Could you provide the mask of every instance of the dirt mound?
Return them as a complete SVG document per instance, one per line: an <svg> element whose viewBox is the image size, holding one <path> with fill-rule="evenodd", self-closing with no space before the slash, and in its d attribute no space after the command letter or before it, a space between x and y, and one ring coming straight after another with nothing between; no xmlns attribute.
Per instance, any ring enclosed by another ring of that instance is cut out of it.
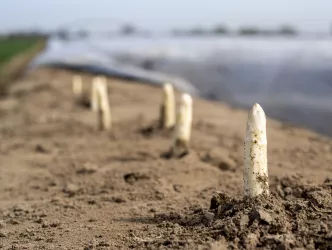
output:
<svg viewBox="0 0 332 250"><path fill-rule="evenodd" d="M211 201L211 208L215 215L215 219L209 229L214 230L220 230L219 236L224 236L229 243L231 241L230 246L254 249L258 248L271 249L287 249L294 248L317 249L331 249L332 245L332 236L331 232L332 224L332 192L331 183L326 183L320 186L307 186L299 185L295 182L288 182L287 177L286 180L281 180L279 192L273 193L269 196L263 196L253 199L233 199L222 193L217 194Z"/></svg>
<svg viewBox="0 0 332 250"><path fill-rule="evenodd" d="M298 179L286 177L279 180L278 191L266 196L260 196L256 198L233 198L224 193L218 192L212 197L209 212L201 207L192 207L182 213L176 212L158 214L153 218L159 227L167 229L167 237L164 236L162 240L152 240L144 242L146 247L155 248L166 246L173 248L180 248L191 244L185 238L191 235L191 240L198 244L205 242L215 242L209 248L222 249L272 249L332 249L332 182L328 178L323 185L315 186L300 184Z"/></svg>

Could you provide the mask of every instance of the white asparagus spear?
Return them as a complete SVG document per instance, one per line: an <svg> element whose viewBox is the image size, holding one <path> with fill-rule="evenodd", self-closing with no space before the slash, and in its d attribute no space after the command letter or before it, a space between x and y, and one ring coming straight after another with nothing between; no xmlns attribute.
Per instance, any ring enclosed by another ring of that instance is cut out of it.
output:
<svg viewBox="0 0 332 250"><path fill-rule="evenodd" d="M103 78L101 77L94 77L92 81L91 98L91 107L92 111L97 112L99 110L98 105L98 86L103 83Z"/></svg>
<svg viewBox="0 0 332 250"><path fill-rule="evenodd" d="M264 112L260 105L256 103L253 106L248 116L244 146L244 191L245 195L251 197L255 197L263 193L267 194L269 193L268 176L267 153L267 147L266 124L266 117Z"/></svg>
<svg viewBox="0 0 332 250"><path fill-rule="evenodd" d="M190 139L191 134L192 118L192 99L190 95L188 94L182 94L181 99L180 106L177 115L175 134L174 145L174 149L178 143L182 144L188 147Z"/></svg>
<svg viewBox="0 0 332 250"><path fill-rule="evenodd" d="M160 116L161 126L164 128L170 128L174 126L175 124L175 103L174 92L172 84L166 82L163 86L163 98Z"/></svg>
<svg viewBox="0 0 332 250"><path fill-rule="evenodd" d="M112 125L112 121L111 112L108 94L108 90L107 85L105 81L101 81L97 86L97 90L98 108L98 125L100 129L105 130L110 130Z"/></svg>
<svg viewBox="0 0 332 250"><path fill-rule="evenodd" d="M81 76L77 75L74 75L73 78L72 86L73 88L73 92L76 98L81 98L83 94L83 87L82 80Z"/></svg>

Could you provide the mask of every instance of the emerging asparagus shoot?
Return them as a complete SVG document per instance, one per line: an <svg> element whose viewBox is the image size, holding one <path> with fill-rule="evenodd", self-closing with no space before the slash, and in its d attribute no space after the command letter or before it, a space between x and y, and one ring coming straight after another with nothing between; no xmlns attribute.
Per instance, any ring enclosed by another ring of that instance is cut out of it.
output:
<svg viewBox="0 0 332 250"><path fill-rule="evenodd" d="M172 128L175 124L175 103L174 92L172 84L166 82L163 86L163 98L160 111L160 127L166 129Z"/></svg>
<svg viewBox="0 0 332 250"><path fill-rule="evenodd" d="M255 197L261 194L269 194L268 176L267 155L267 147L266 124L266 117L264 112L260 105L255 103L249 113L246 128L246 132L244 146L244 191L245 195L251 197Z"/></svg>
<svg viewBox="0 0 332 250"><path fill-rule="evenodd" d="M104 80L104 78L100 77L94 77L92 82L91 99L91 108L93 112L97 112L98 110L98 89L100 84L103 84Z"/></svg>
<svg viewBox="0 0 332 250"><path fill-rule="evenodd" d="M176 122L175 133L175 135L172 148L172 154L176 156L186 155L189 151L189 143L191 134L192 118L192 99L190 95L188 94L182 94L181 99L180 106L178 110Z"/></svg>
<svg viewBox="0 0 332 250"><path fill-rule="evenodd" d="M101 81L97 86L96 93L97 91L97 113L98 117L97 118L98 124L98 128L101 130L110 130L112 125L112 120L110 107L106 82L105 81Z"/></svg>

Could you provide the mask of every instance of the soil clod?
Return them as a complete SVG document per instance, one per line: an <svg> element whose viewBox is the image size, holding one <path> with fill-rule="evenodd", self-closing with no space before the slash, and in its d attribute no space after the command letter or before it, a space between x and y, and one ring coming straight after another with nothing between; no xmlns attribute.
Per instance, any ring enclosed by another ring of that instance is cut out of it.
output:
<svg viewBox="0 0 332 250"><path fill-rule="evenodd" d="M148 180L151 178L148 175L139 173L137 172L132 172L134 173L129 173L124 175L124 179L126 183L133 185L136 182L142 180Z"/></svg>

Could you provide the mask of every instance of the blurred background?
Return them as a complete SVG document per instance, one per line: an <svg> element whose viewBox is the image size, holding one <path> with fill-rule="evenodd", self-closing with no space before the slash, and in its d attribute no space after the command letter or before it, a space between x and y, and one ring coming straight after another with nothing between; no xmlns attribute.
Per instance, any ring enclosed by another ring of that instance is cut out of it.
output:
<svg viewBox="0 0 332 250"><path fill-rule="evenodd" d="M272 1L256 0L247 1L239 0L226 1L218 0L53 0L0 0L0 66L20 49L28 47L38 39L46 39L46 46L43 52L33 61L32 66L51 65L76 68L113 75L123 75L156 83L166 80L173 81L178 88L207 99L225 102L235 107L248 108L255 102L261 103L268 116L283 121L310 128L321 133L332 136L332 4L331 0L276 0Z"/></svg>

